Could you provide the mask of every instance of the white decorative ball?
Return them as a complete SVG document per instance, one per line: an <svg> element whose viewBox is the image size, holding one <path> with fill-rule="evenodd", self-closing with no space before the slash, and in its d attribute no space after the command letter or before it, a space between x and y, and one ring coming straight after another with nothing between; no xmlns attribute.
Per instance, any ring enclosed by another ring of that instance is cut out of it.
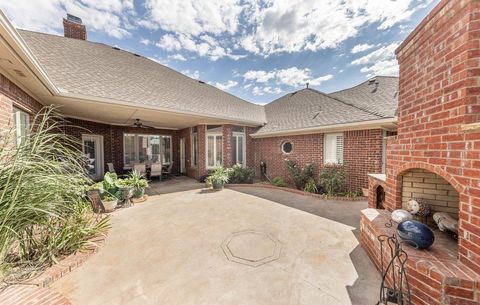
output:
<svg viewBox="0 0 480 305"><path fill-rule="evenodd" d="M409 212L403 209L397 209L392 212L391 215L392 220L398 223L400 223L407 220L412 220L413 218L412 214Z"/></svg>

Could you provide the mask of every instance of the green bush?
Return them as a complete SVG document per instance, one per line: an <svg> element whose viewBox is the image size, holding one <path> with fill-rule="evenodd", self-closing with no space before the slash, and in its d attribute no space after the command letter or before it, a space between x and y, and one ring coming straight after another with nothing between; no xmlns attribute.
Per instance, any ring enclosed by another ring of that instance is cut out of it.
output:
<svg viewBox="0 0 480 305"><path fill-rule="evenodd" d="M108 227L108 219L93 214L85 195L87 188L92 182L87 176L82 161L81 143L77 139L67 136L61 127L69 126L61 117L55 114L53 108L47 107L36 116L27 136L19 144L14 145L16 139L14 131L0 134L0 277L19 275L25 270L33 271L46 266L58 260L61 256L70 254L90 242L91 238L103 233Z"/></svg>
<svg viewBox="0 0 480 305"><path fill-rule="evenodd" d="M229 183L236 184L252 184L255 176L255 169L253 168L244 168L239 164L237 164L232 167L230 172L229 175Z"/></svg>
<svg viewBox="0 0 480 305"><path fill-rule="evenodd" d="M304 190L304 189L308 182L312 179L314 180L314 171L315 169L313 164L307 164L304 169L300 168L294 161L289 160L287 161L286 162L288 171L295 187L300 190Z"/></svg>
<svg viewBox="0 0 480 305"><path fill-rule="evenodd" d="M332 196L340 194L346 191L347 179L347 173L346 166L341 164L332 164L330 165L325 165L320 171L319 178L319 182L328 196Z"/></svg>
<svg viewBox="0 0 480 305"><path fill-rule="evenodd" d="M279 187L286 187L287 185L283 179L282 177L276 177L272 179L272 184Z"/></svg>
<svg viewBox="0 0 480 305"><path fill-rule="evenodd" d="M306 192L313 193L317 193L318 191L317 184L316 186L316 182L313 178L309 180L308 181L304 187L303 191L304 190Z"/></svg>

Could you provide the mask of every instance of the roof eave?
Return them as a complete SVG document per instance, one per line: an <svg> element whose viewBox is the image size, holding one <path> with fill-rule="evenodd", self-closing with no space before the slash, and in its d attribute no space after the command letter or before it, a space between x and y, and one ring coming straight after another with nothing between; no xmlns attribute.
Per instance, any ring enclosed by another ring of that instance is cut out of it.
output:
<svg viewBox="0 0 480 305"><path fill-rule="evenodd" d="M307 134L321 133L341 131L359 130L380 128L383 129L396 129L397 117L393 117L389 118L385 118L374 120L356 122L336 124L327 125L310 127L276 131L268 132L259 132L250 135L254 138L264 138L282 136L304 135Z"/></svg>

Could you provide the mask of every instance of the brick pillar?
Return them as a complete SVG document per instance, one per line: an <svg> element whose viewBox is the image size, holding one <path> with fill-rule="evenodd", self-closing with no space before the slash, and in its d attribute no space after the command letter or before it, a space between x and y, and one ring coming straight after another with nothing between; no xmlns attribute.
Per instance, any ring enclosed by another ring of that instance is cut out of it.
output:
<svg viewBox="0 0 480 305"><path fill-rule="evenodd" d="M246 154L245 159L246 157L246 166L249 167L254 167L258 166L255 163L255 146L254 148L255 143L253 139L250 135L256 132L257 128L250 127L246 127L246 138L245 142L246 148Z"/></svg>
<svg viewBox="0 0 480 305"><path fill-rule="evenodd" d="M232 125L223 125L223 166L228 168L232 166L233 165L232 154L233 145L232 134Z"/></svg>
<svg viewBox="0 0 480 305"><path fill-rule="evenodd" d="M206 125L198 125L197 127L198 139L198 171L197 173L198 177L199 177L206 174L207 173L206 166Z"/></svg>
<svg viewBox="0 0 480 305"><path fill-rule="evenodd" d="M0 94L0 129L6 129L11 127L13 111L13 108L11 100L5 95L1 93Z"/></svg>

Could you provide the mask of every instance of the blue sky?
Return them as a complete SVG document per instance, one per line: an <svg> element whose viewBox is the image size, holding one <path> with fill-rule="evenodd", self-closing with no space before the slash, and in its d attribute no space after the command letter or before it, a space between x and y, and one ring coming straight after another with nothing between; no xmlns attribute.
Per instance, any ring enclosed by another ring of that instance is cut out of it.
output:
<svg viewBox="0 0 480 305"><path fill-rule="evenodd" d="M155 0L76 0L0 0L0 7L18 28L63 35L62 19L68 12L82 18L88 29L88 40L101 42L140 54L190 76L202 80L256 104L269 102L285 94L305 87L307 81L312 87L325 92L340 90L364 81L374 75L398 75L398 69L394 55L394 50L439 1L431 0L272 0L263 1L245 0L187 0L177 1Z"/></svg>

